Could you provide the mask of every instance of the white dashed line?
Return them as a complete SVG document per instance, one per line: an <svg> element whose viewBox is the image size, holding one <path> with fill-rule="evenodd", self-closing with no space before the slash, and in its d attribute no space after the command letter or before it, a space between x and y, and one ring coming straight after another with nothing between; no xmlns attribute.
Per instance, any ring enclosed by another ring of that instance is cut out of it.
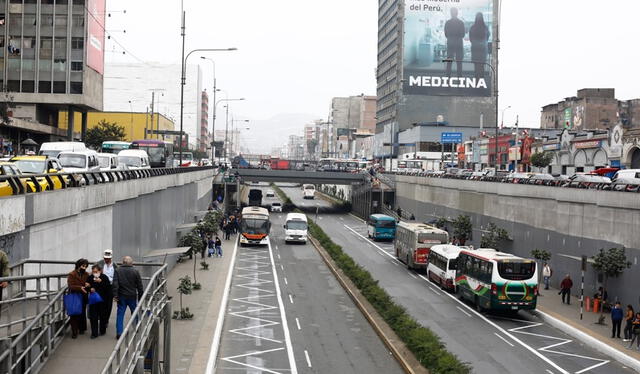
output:
<svg viewBox="0 0 640 374"><path fill-rule="evenodd" d="M548 369L545 371L550 374L554 374L553 371L552 371Z"/></svg>
<svg viewBox="0 0 640 374"><path fill-rule="evenodd" d="M298 318L295 318L296 322L296 323L298 330L302 330L301 329L300 323Z"/></svg>
<svg viewBox="0 0 640 374"><path fill-rule="evenodd" d="M293 304L294 303L292 297L292 295L291 294L287 295L289 296L290 303Z"/></svg>
<svg viewBox="0 0 640 374"><path fill-rule="evenodd" d="M281 260L281 258L280 254L277 254L278 259Z"/></svg>
<svg viewBox="0 0 640 374"><path fill-rule="evenodd" d="M283 278L284 280L285 285L288 285L288 281L286 277Z"/></svg>
<svg viewBox="0 0 640 374"><path fill-rule="evenodd" d="M308 367L310 368L312 367L309 355L306 349L304 352Z"/></svg>
<svg viewBox="0 0 640 374"><path fill-rule="evenodd" d="M507 344L512 347L514 347L514 345L508 341L503 337L497 333L494 332L494 336L495 335L502 340Z"/></svg>
<svg viewBox="0 0 640 374"><path fill-rule="evenodd" d="M455 307L459 310L466 315L468 316L466 317L472 317L471 314L468 313L463 309L459 307Z"/></svg>
<svg viewBox="0 0 640 374"><path fill-rule="evenodd" d="M280 267L283 272L284 270L284 268L282 264L280 264Z"/></svg>

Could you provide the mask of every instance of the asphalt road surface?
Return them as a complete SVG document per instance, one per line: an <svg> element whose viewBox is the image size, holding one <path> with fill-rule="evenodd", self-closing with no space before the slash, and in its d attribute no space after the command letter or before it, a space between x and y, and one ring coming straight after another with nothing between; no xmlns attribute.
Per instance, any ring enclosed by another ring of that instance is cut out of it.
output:
<svg viewBox="0 0 640 374"><path fill-rule="evenodd" d="M272 227L269 247L238 247L236 261L216 366L218 373L380 373L401 374L402 370L349 297L341 287L311 244L284 244L284 214L271 214Z"/></svg>

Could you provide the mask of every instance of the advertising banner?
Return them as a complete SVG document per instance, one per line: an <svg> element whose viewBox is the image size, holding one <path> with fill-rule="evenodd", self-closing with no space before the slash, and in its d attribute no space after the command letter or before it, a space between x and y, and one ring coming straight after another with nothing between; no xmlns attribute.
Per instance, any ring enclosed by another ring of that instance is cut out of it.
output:
<svg viewBox="0 0 640 374"><path fill-rule="evenodd" d="M106 9L105 4L106 0L90 0L88 1L87 30L87 41L86 45L87 55L87 65L102 75L104 74L104 58L105 36L105 17Z"/></svg>
<svg viewBox="0 0 640 374"><path fill-rule="evenodd" d="M405 94L420 95L465 96L481 96L488 97L492 95L492 78L493 0L461 0L453 1L431 0L405 0L405 11L403 65L403 90Z"/></svg>

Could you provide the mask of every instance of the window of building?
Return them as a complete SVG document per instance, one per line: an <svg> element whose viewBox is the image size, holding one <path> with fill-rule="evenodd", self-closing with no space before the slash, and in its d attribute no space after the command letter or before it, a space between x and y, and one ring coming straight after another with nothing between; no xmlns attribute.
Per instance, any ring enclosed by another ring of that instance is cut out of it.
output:
<svg viewBox="0 0 640 374"><path fill-rule="evenodd" d="M23 48L27 49L31 49L35 48L36 42L35 37L23 37L22 41L23 47Z"/></svg>
<svg viewBox="0 0 640 374"><path fill-rule="evenodd" d="M66 5L68 4L68 0L56 0L56 4L59 5Z"/></svg>
<svg viewBox="0 0 640 374"><path fill-rule="evenodd" d="M82 82L70 82L70 93L73 94L82 94L83 90L83 86Z"/></svg>
<svg viewBox="0 0 640 374"><path fill-rule="evenodd" d="M83 49L84 47L84 39L81 37L73 37L71 43L71 48L74 49Z"/></svg>
<svg viewBox="0 0 640 374"><path fill-rule="evenodd" d="M55 59L54 62L54 71L59 72L66 72L66 59Z"/></svg>
<svg viewBox="0 0 640 374"><path fill-rule="evenodd" d="M20 28L22 25L22 15L20 14L12 13L10 16L10 21L9 23L12 28Z"/></svg>
<svg viewBox="0 0 640 374"><path fill-rule="evenodd" d="M43 93L51 93L51 82L49 81L39 81L38 90L38 92Z"/></svg>
<svg viewBox="0 0 640 374"><path fill-rule="evenodd" d="M7 83L7 90L10 92L19 92L20 86L20 81L18 80L8 80Z"/></svg>
<svg viewBox="0 0 640 374"><path fill-rule="evenodd" d="M66 51L66 38L55 38L54 46L55 50L59 52L62 51Z"/></svg>
<svg viewBox="0 0 640 374"><path fill-rule="evenodd" d="M34 14L25 14L24 17L24 26L35 26L36 24L36 15Z"/></svg>
<svg viewBox="0 0 640 374"><path fill-rule="evenodd" d="M85 0L73 0L73 4L75 5L84 6L85 2Z"/></svg>
<svg viewBox="0 0 640 374"><path fill-rule="evenodd" d="M72 20L72 26L76 28L83 28L84 26L84 15L73 15Z"/></svg>
<svg viewBox="0 0 640 374"><path fill-rule="evenodd" d="M33 72L35 68L35 60L31 59L26 59L26 58L22 60L22 70L25 72Z"/></svg>
<svg viewBox="0 0 640 374"><path fill-rule="evenodd" d="M50 73L51 71L51 61L47 59L41 59L39 62L39 69L42 75L43 74Z"/></svg>
<svg viewBox="0 0 640 374"><path fill-rule="evenodd" d="M45 14L41 15L41 25L44 26L52 26L53 24L53 16L51 15L43 15Z"/></svg>
<svg viewBox="0 0 640 374"><path fill-rule="evenodd" d="M71 61L71 71L79 72L83 71L83 62L81 61Z"/></svg>
<svg viewBox="0 0 640 374"><path fill-rule="evenodd" d="M55 26L58 27L66 27L67 25L67 16L55 16Z"/></svg>
<svg viewBox="0 0 640 374"><path fill-rule="evenodd" d="M40 48L43 49L52 49L53 45L53 42L51 37L44 37L44 36L40 38Z"/></svg>
<svg viewBox="0 0 640 374"><path fill-rule="evenodd" d="M64 81L54 81L53 86L53 93L66 93L66 82Z"/></svg>
<svg viewBox="0 0 640 374"><path fill-rule="evenodd" d="M27 93L34 93L35 91L35 85L34 81L22 81L22 92Z"/></svg>

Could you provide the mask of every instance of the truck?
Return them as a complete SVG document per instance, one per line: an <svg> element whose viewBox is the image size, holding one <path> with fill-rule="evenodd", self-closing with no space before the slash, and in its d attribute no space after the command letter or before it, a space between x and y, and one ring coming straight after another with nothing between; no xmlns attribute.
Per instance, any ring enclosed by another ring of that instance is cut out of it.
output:
<svg viewBox="0 0 640 374"><path fill-rule="evenodd" d="M270 169L273 170L288 170L290 169L290 165L288 160L282 160L278 158L272 158L270 161Z"/></svg>
<svg viewBox="0 0 640 374"><path fill-rule="evenodd" d="M262 190L258 189L250 189L248 197L249 202L248 203L249 206L260 207L262 202Z"/></svg>

